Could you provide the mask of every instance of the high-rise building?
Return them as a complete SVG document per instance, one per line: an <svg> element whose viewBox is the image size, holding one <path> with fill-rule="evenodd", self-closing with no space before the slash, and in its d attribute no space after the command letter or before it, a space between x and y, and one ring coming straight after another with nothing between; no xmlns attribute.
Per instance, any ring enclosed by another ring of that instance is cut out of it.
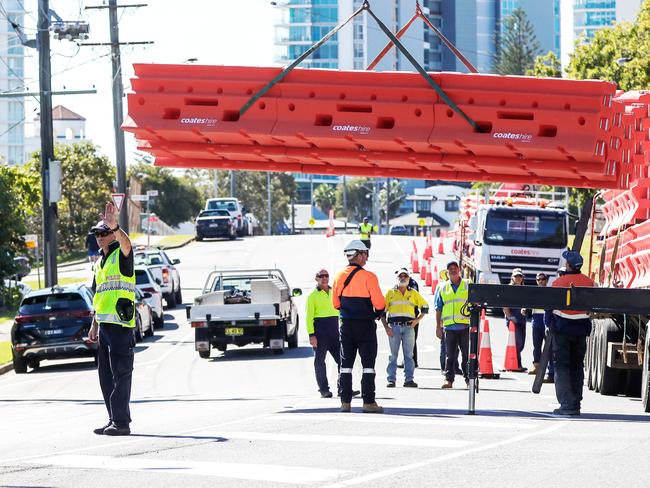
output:
<svg viewBox="0 0 650 488"><path fill-rule="evenodd" d="M16 0L2 0L0 7L0 93L9 94L7 93L24 91L25 86L24 73L24 49L17 35L9 23L14 22L22 26L25 12L20 2ZM25 117L24 104L24 99L20 97L0 97L0 158L4 163L15 164L20 164L24 162L24 121Z"/></svg>
<svg viewBox="0 0 650 488"><path fill-rule="evenodd" d="M562 0L561 10L562 20L561 32L562 36L561 45L561 57L563 66L568 65L570 56L574 49L576 41L580 39L590 39L600 28L611 26L614 22L634 21L639 12L643 0Z"/></svg>

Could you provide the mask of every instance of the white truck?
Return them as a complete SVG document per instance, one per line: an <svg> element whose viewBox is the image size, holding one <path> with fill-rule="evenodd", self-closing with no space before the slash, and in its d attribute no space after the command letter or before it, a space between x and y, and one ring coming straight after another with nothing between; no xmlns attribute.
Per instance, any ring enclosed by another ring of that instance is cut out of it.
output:
<svg viewBox="0 0 650 488"><path fill-rule="evenodd" d="M150 247L137 246L134 251L134 261L136 265L143 265L147 267L160 287L164 298L169 308L175 308L177 304L182 304L182 294L179 270L174 266L180 263L180 259L172 259L161 249Z"/></svg>
<svg viewBox="0 0 650 488"><path fill-rule="evenodd" d="M534 285L537 272L545 272L549 277L549 284L555 279L559 267L565 264L561 255L568 245L569 221L565 203L551 199L556 193L520 192L505 192L501 190L487 199L471 195L467 196L463 203L465 207L454 244L454 252L461 262L464 276L477 283L492 284L508 284L513 268L521 268L525 277L525 284Z"/></svg>
<svg viewBox="0 0 650 488"><path fill-rule="evenodd" d="M283 273L278 269L252 269L250 270L215 270L208 275L201 295L195 298L193 305L187 307L187 317L191 326L195 331L195 347L201 358L209 358L213 347L220 351L225 351L228 345L244 346L250 343L260 343L269 348L276 354L284 353L285 342L290 349L298 346L299 316L292 297L301 295L302 291L298 288L291 290Z"/></svg>
<svg viewBox="0 0 650 488"><path fill-rule="evenodd" d="M226 198L211 198L206 201L204 210L226 210L233 219L236 225L237 236L242 237L249 234L249 227L245 216L246 210L237 198L228 197Z"/></svg>

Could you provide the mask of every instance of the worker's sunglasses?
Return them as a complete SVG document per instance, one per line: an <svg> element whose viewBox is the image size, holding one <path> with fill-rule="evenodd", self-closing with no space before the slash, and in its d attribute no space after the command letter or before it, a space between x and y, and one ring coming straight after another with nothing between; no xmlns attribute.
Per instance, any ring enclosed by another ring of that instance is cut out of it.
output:
<svg viewBox="0 0 650 488"><path fill-rule="evenodd" d="M316 278L328 278L329 276L329 274L320 274L316 275Z"/></svg>
<svg viewBox="0 0 650 488"><path fill-rule="evenodd" d="M398 275L398 279L403 280L405 280L409 278L409 276L405 274L400 274L402 275Z"/></svg>
<svg viewBox="0 0 650 488"><path fill-rule="evenodd" d="M95 237L105 237L112 233L109 231L103 231L101 232L94 232Z"/></svg>
<svg viewBox="0 0 650 488"><path fill-rule="evenodd" d="M536 281L539 282L545 282L549 280L546 278L536 278Z"/></svg>

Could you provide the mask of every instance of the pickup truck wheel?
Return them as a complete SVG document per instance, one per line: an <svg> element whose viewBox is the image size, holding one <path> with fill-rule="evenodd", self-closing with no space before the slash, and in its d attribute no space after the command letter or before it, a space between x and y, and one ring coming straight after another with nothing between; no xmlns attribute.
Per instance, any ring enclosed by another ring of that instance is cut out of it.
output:
<svg viewBox="0 0 650 488"><path fill-rule="evenodd" d="M14 354L13 360L13 364L15 373L18 374L23 374L27 373L27 361L22 357L16 357Z"/></svg>
<svg viewBox="0 0 650 488"><path fill-rule="evenodd" d="M199 351L199 354L200 358L205 359L209 359L211 354L211 352L210 348L206 351Z"/></svg>
<svg viewBox="0 0 650 488"><path fill-rule="evenodd" d="M649 358L650 350L650 331L646 331L645 345L644 350L643 362L642 377L642 403L644 412L650 412L650 356Z"/></svg>
<svg viewBox="0 0 650 488"><path fill-rule="evenodd" d="M600 366L599 377L600 382L599 387L600 394L608 396L617 395L622 378L621 371L607 366L607 351L609 342L618 342L622 340L622 333L612 319L604 319L601 324L599 338L599 350L595 351L599 354L599 368Z"/></svg>
<svg viewBox="0 0 650 488"><path fill-rule="evenodd" d="M298 347L298 340L299 322L297 318L296 320L295 329L292 335L287 335L287 341L288 347L293 349Z"/></svg>
<svg viewBox="0 0 650 488"><path fill-rule="evenodd" d="M172 292L166 296L165 299L167 303L168 308L175 308L176 306L176 296L174 292Z"/></svg>

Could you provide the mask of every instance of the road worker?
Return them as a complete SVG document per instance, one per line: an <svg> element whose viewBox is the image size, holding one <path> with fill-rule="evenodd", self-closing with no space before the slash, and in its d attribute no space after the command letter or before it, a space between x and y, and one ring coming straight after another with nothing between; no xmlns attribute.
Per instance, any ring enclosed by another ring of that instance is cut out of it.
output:
<svg viewBox="0 0 650 488"><path fill-rule="evenodd" d="M458 350L460 349L462 360L461 367L466 384L468 384L467 366L468 360L469 334L469 313L466 306L468 298L468 280L461 278L459 265L457 261L452 261L447 264L446 268L450 279L442 284L435 304L436 314L436 334L439 339L444 338L446 347L445 382L442 386L443 390L452 388L456 373L456 365L458 358Z"/></svg>
<svg viewBox="0 0 650 488"><path fill-rule="evenodd" d="M544 342L546 339L546 329L544 321L544 309L532 309L532 316L533 362L533 367L529 372L530 375L536 375L538 369ZM553 383L554 379L554 371L552 358L550 358L548 363L547 372L547 376L543 382ZM546 287L548 283L548 276L542 272L536 274L536 282L538 286ZM525 314L525 310L521 312Z"/></svg>
<svg viewBox="0 0 650 488"><path fill-rule="evenodd" d="M377 349L376 320L384 315L385 301L375 274L363 268L368 260L368 248L359 240L353 240L344 248L344 253L349 262L348 266L337 274L334 281L332 293L333 306L340 311L341 323L340 327L341 359L340 366L341 412L350 412L352 395L352 371L358 350L363 370L361 383L363 402L363 412L372 413L383 413L383 408L375 402L375 365Z"/></svg>
<svg viewBox="0 0 650 488"><path fill-rule="evenodd" d="M445 376L446 364L446 343L444 335L444 327L442 337L439 338L440 342L440 370L442 375ZM440 292L441 286L450 278L446 269L441 269L439 272L438 284L434 293L433 304L437 303ZM462 374L462 371L459 366L458 361L456 361L455 366L456 374Z"/></svg>
<svg viewBox="0 0 650 488"><path fill-rule="evenodd" d="M506 327L509 327L510 322L513 322L515 326L515 338L517 354L518 370L522 371L528 370L522 366L521 356L521 352L524 348L526 336L526 318L521 309L516 309L508 307L504 307L503 309L506 320ZM524 275L521 268L514 268L511 275L510 285L515 286L522 286L524 283Z"/></svg>
<svg viewBox="0 0 650 488"><path fill-rule="evenodd" d="M401 268L397 273L398 284L385 294L386 314L381 319L389 339L389 344L391 352L387 369L387 387L395 387L398 353L401 344L404 359L404 368L405 378L404 387L417 388L418 384L414 382L414 368L413 351L415 340L415 333L414 329L428 311L428 303L417 291L409 287L410 276L407 268Z"/></svg>
<svg viewBox="0 0 650 488"><path fill-rule="evenodd" d="M135 285L134 260L131 242L127 234L118 226L118 212L113 203L107 203L101 221L91 228L96 238L100 251L101 258L94 264L93 305L95 312L88 337L91 342L98 342L98 371L100 386L109 418L107 425L94 429L94 434L116 436L129 435L131 418L129 407L134 359L135 334Z"/></svg>
<svg viewBox="0 0 650 488"><path fill-rule="evenodd" d="M369 217L364 217L362 223L358 227L361 242L365 245L369 251L371 247L371 235L373 231L373 225L369 221Z"/></svg>
<svg viewBox="0 0 650 488"><path fill-rule="evenodd" d="M591 332L592 325L588 313L584 311L560 310L547 310L545 314L545 321L553 337L553 354L555 374L554 374L556 394L560 407L552 412L558 415L579 416L580 412L584 379L584 360L586 352L586 338ZM585 287L596 287L594 281L581 272L583 257L576 251L568 250L563 252L562 256L566 261L566 274L558 278L553 282L552 286L566 288L574 286Z"/></svg>

